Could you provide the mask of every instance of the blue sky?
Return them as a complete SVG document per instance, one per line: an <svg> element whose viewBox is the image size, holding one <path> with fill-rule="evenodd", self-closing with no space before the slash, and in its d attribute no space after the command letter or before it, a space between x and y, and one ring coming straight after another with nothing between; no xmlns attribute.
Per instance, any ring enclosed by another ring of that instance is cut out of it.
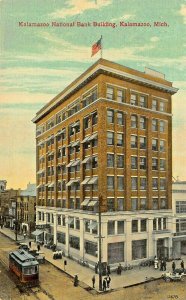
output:
<svg viewBox="0 0 186 300"><path fill-rule="evenodd" d="M35 182L35 125L30 121L39 109L99 58L99 53L91 58L91 45L103 35L103 57L130 67L143 71L145 66L155 69L165 74L167 79L173 82L175 87L179 87L179 92L173 98L173 176L178 176L182 179L186 179L184 164L186 160L186 152L184 138L186 126L185 116L186 106L185 101L186 89L185 66L185 45L186 1L182 0L86 0L70 0L66 1L54 0L0 0L1 18L1 75L0 112L1 119L0 134L1 143L0 152L1 178L8 180L8 185L12 187L25 187L28 181ZM20 27L18 22L35 22L44 23L61 22L75 22L109 22L116 23L117 27L54 27L50 26L46 28L38 27ZM149 22L152 27L119 27L120 21L129 22ZM167 22L168 27L154 27L153 22Z"/></svg>

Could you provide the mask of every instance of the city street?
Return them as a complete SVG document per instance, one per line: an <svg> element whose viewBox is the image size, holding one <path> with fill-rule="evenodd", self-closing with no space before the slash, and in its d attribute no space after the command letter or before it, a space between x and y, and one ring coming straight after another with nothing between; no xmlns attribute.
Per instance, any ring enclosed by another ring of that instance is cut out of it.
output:
<svg viewBox="0 0 186 300"><path fill-rule="evenodd" d="M166 283L162 280L159 280L124 289L122 288L99 295L98 293L93 294L80 286L76 287L73 286L73 278L67 274L53 266L51 263L46 262L46 264L40 265L40 288L34 288L30 294L20 294L20 293L13 282L8 276L8 271L0 264L0 298L4 300L10 299L17 300L28 299L30 300L35 299L48 300L46 299L61 300L75 299L79 300L83 299L92 300L98 298L102 300L113 299L132 299L136 300L143 299L158 299L164 300L176 295L176 299L185 300L186 286L185 282ZM4 236L0 232L0 259L7 264L8 252L18 247L15 242ZM129 277L134 277L135 271L131 270L124 276Z"/></svg>

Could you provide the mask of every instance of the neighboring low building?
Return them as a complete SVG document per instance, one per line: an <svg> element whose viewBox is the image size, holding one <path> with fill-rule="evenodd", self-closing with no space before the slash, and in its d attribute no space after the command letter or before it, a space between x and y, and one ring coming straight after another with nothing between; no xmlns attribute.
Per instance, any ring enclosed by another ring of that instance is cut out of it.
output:
<svg viewBox="0 0 186 300"><path fill-rule="evenodd" d="M16 190L12 189L6 189L0 192L0 219L1 219L3 224L8 227L11 227L11 221L12 217L11 210L11 205L12 201L16 201L17 196L19 196L21 191L20 189Z"/></svg>
<svg viewBox="0 0 186 300"><path fill-rule="evenodd" d="M186 254L186 181L177 181L172 183L172 196L173 206L172 204L174 216L173 223L174 224L173 231L174 236L173 237L173 256L176 258L181 257L181 255Z"/></svg>

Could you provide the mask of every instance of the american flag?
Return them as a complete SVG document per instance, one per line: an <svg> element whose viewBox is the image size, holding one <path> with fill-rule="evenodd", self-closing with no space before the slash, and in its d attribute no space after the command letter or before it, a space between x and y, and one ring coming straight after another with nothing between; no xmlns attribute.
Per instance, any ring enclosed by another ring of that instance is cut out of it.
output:
<svg viewBox="0 0 186 300"><path fill-rule="evenodd" d="M102 36L96 43L92 45L92 55L91 56L95 55L98 51L102 49L102 43L101 45Z"/></svg>

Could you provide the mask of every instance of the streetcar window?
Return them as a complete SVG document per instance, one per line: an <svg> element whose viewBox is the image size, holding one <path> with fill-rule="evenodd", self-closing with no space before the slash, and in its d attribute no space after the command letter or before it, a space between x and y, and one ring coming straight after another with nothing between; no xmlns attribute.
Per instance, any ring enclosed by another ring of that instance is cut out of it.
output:
<svg viewBox="0 0 186 300"><path fill-rule="evenodd" d="M23 269L23 273L26 275L29 275L37 273L37 265L36 267L32 266L33 267L28 267Z"/></svg>

